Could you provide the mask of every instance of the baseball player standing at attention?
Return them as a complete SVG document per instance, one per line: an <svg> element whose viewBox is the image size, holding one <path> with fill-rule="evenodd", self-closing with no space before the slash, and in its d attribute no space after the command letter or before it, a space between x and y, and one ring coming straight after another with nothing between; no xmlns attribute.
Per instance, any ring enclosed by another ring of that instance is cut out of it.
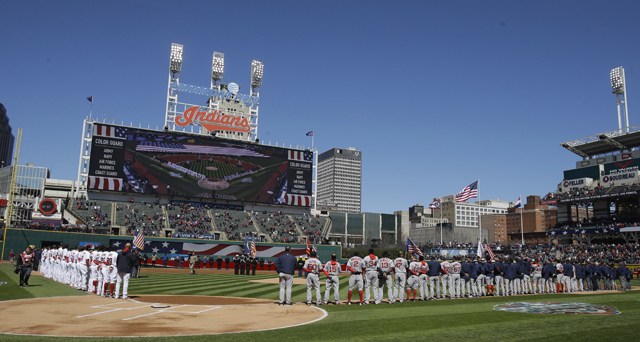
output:
<svg viewBox="0 0 640 342"><path fill-rule="evenodd" d="M114 298L119 298L120 285L122 284L122 299L128 299L128 289L129 281L131 273L132 266L134 265L136 256L131 252L131 244L127 243L123 249L121 253L117 254L116 258L114 261L114 265L117 271L116 276L116 285L113 292Z"/></svg>
<svg viewBox="0 0 640 342"><path fill-rule="evenodd" d="M404 257L404 252L400 251L398 256L393 262L394 271L395 279L394 278L395 284L394 299L394 303L397 298L401 304L404 301L407 271L408 266L408 262Z"/></svg>
<svg viewBox="0 0 640 342"><path fill-rule="evenodd" d="M339 274L341 271L341 267L337 260L336 254L331 254L331 260L327 262L324 266L324 273L326 276L326 287L324 299L324 304L328 304L329 301L330 291L333 286L335 304L338 305L340 304L339 293Z"/></svg>
<svg viewBox="0 0 640 342"><path fill-rule="evenodd" d="M361 274L363 270L363 262L362 258L360 258L359 254L356 250L352 257L348 260L346 268L350 271L351 274L349 279L348 298L348 305L351 305L352 293L353 290L357 285L359 293L359 303L361 306L364 302L363 295L363 280Z"/></svg>
<svg viewBox="0 0 640 342"><path fill-rule="evenodd" d="M564 276L563 278L564 267L560 260L561 259L558 259L555 268L556 266L556 273L557 277L556 284L556 292L559 293L563 292Z"/></svg>
<svg viewBox="0 0 640 342"><path fill-rule="evenodd" d="M420 285L420 279L419 279L421 267L421 263L415 259L415 256L409 265L409 277L407 281L407 300L416 301L417 289ZM411 292L414 295L411 299Z"/></svg>
<svg viewBox="0 0 640 342"><path fill-rule="evenodd" d="M533 266L533 270L532 279L533 277L532 286L532 293L535 294L542 294L544 289L544 285L542 275L542 271L543 267L540 261L538 260L537 260L533 263L532 268Z"/></svg>
<svg viewBox="0 0 640 342"><path fill-rule="evenodd" d="M454 257L454 261L450 264L449 281L449 286L450 294L451 298L459 299L461 295L461 278L460 274L462 269L462 266L460 262L458 262L458 257Z"/></svg>
<svg viewBox="0 0 640 342"><path fill-rule="evenodd" d="M486 289L487 296L488 295L494 295L495 293L494 279L495 275L494 273L495 265L492 259L488 259L484 265L483 269L485 277Z"/></svg>
<svg viewBox="0 0 640 342"><path fill-rule="evenodd" d="M393 261L389 257L388 251L383 251L383 257L378 260L377 267L378 272L381 274L381 279L385 283L379 282L378 294L377 299L381 302L384 296L383 295L384 286L386 285L387 289L389 302L390 304L394 302L393 289L394 289L393 282L393 276L391 272L394 266Z"/></svg>
<svg viewBox="0 0 640 342"><path fill-rule="evenodd" d="M442 298L446 298L449 281L449 276L450 264L447 260L442 260L443 258L441 257L442 262L441 263L441 269L440 267L441 273L441 286L442 292L438 292L438 297L442 299ZM450 292L450 287L449 290Z"/></svg>
<svg viewBox="0 0 640 342"><path fill-rule="evenodd" d="M370 298L370 290L373 290L375 304L379 304L380 302L377 289L378 287L378 279L377 264L378 258L374 253L374 249L369 249L369 254L363 258L363 261L365 269L365 284L364 286L365 304L369 304Z"/></svg>
<svg viewBox="0 0 640 342"><path fill-rule="evenodd" d="M441 270L440 265L435 259L435 256L431 255L430 261L427 262L428 266L428 274L427 272L429 287L429 292L428 299L435 299L435 295L440 293L440 287L439 274ZM434 288L438 289L434 293Z"/></svg>
<svg viewBox="0 0 640 342"><path fill-rule="evenodd" d="M504 279L504 272L505 264L500 258L496 257L496 260L494 268L495 282L496 291L493 292L497 296L506 296L506 289Z"/></svg>
<svg viewBox="0 0 640 342"><path fill-rule="evenodd" d="M321 261L317 259L317 254L315 251L311 251L310 256L305 262L303 269L307 274L307 299L306 304L311 306L312 302L312 292L315 291L316 295L316 303L318 306L322 304L322 300L321 296L319 278L319 273L322 269L322 265Z"/></svg>
<svg viewBox="0 0 640 342"><path fill-rule="evenodd" d="M427 282L428 284L428 277L427 272L428 274L429 268L427 263L424 259L424 256L420 254L419 259L420 266L419 279L419 286L420 300L424 301L425 300L427 299L428 295Z"/></svg>
<svg viewBox="0 0 640 342"><path fill-rule="evenodd" d="M291 298L292 289L293 281L293 275L295 271L296 265L296 260L294 256L290 253L291 249L291 246L285 246L285 254L279 256L276 262L276 271L279 276L279 283L280 287L279 296L279 305L292 305Z"/></svg>

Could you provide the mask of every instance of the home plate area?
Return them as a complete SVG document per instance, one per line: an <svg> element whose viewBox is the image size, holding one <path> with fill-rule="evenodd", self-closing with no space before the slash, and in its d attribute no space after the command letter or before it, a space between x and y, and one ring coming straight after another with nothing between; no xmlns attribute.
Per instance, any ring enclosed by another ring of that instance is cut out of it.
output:
<svg viewBox="0 0 640 342"><path fill-rule="evenodd" d="M326 317L326 312L319 308L302 305L279 306L267 301L251 299L227 297L182 296L155 296L143 297L127 300L118 300L89 295L83 296L28 299L0 302L0 311L3 317L3 323L0 327L0 333L26 335L92 337L159 336L175 336L204 335L235 332L245 332L276 329L311 323Z"/></svg>

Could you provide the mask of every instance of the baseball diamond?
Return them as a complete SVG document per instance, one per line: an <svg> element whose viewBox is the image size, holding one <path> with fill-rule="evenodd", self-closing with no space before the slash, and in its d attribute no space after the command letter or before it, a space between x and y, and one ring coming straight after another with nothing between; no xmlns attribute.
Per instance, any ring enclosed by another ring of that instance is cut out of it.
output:
<svg viewBox="0 0 640 342"><path fill-rule="evenodd" d="M459 301L445 300L407 302L393 305L386 304L365 306L331 305L319 307L304 305L307 288L304 278L295 277L293 292L294 306L276 306L278 286L276 273L260 270L255 276L247 277L233 275L232 271L206 269L193 276L188 274L188 270L143 268L140 278L131 279L128 301L88 295L44 277L38 272L34 272L30 287L19 289L15 278L10 276L10 264L0 264L0 281L6 279L8 291L0 290L0 310L3 314L0 339L12 341L33 341L52 336L184 336L181 340L196 341L205 340L207 335L216 334L216 341L249 340L272 341L299 337L308 340L375 340L437 339L446 333L449 339L462 339L472 333L480 341L512 338L515 327L525 336L539 336L542 340L565 334L570 340L574 333L564 331L560 326L578 324L589 334L580 336L585 340L595 340L607 337L606 329L600 329L600 322L595 318L574 315L524 316L520 313L500 312L493 307L514 302L533 302L576 303L574 294L560 294L470 298ZM621 313L611 317L607 324L617 327L617 336L631 338L635 333L632 328L640 317L638 281L633 279L633 290L625 292L609 291L580 296L579 302L614 308ZM340 297L345 299L350 275L339 276ZM457 321L457 329L447 329L447 322ZM309 331L323 332L308 336ZM24 325L25 320L35 323ZM416 326L417 321L425 323Z"/></svg>

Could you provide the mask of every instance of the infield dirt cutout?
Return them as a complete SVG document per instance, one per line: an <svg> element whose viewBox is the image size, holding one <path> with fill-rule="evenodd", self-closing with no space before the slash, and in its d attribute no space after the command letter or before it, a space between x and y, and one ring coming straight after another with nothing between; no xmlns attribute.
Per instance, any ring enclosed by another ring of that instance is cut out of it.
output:
<svg viewBox="0 0 640 342"><path fill-rule="evenodd" d="M247 332L283 328L311 323L326 317L325 311L315 307L298 304L290 306L280 306L271 301L245 298L197 296L141 296L127 300L118 300L90 295L82 296L24 299L0 302L0 312L3 318L0 327L0 333L55 336L102 337L147 336L171 336L204 335L235 332Z"/></svg>

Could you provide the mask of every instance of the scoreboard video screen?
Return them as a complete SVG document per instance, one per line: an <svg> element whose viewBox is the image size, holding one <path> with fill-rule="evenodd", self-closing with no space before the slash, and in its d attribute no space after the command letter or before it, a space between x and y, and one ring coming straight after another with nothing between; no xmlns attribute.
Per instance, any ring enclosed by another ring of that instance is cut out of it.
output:
<svg viewBox="0 0 640 342"><path fill-rule="evenodd" d="M87 187L89 191L115 192L187 197L214 200L241 201L282 205L311 206L313 153L309 150L289 149L177 132L164 132L94 123Z"/></svg>

